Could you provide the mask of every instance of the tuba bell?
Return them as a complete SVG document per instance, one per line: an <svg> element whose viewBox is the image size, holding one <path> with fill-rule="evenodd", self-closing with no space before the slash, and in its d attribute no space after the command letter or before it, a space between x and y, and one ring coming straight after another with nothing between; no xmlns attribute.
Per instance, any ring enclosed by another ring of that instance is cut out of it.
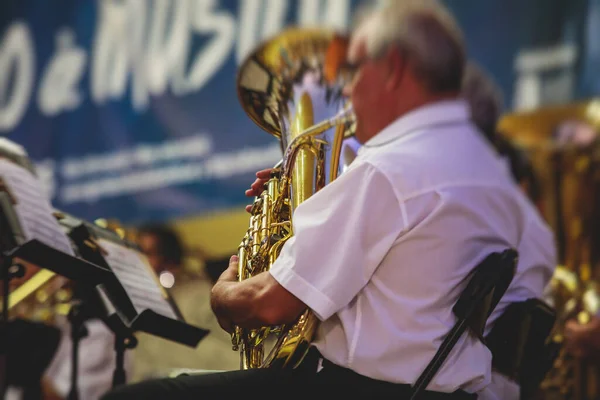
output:
<svg viewBox="0 0 600 400"><path fill-rule="evenodd" d="M550 338L551 344L559 350L556 359L540 385L539 397L545 399L592 400L600 397L600 388L597 383L600 376L600 365L570 355L565 348L564 328L568 320L575 320L584 325L600 310L600 292L597 287L600 271L600 253L596 244L600 238L598 204L600 197L600 142L597 134L600 124L598 99L569 105L543 107L536 110L506 115L501 121L499 129L513 140L531 158L540 182L543 201L541 212L555 232L559 263L548 287L547 300L557 311L557 319Z"/></svg>
<svg viewBox="0 0 600 400"><path fill-rule="evenodd" d="M343 86L351 78L349 74L338 73L346 53L347 37L326 29L290 28L260 45L242 64L238 72L237 84L238 96L244 111L261 128L279 140L283 158L274 168L264 190L253 202L249 226L238 249L239 265L237 278L241 281L268 270L277 258L283 245L293 234L292 215L297 206L335 179L343 171L344 165L340 161L340 153L345 140L354 135L354 116L350 104L342 93ZM232 337L233 350L240 352L240 369L273 367L278 368L295 368L305 356L318 325L318 318L307 309L293 324L255 329L235 328Z"/></svg>

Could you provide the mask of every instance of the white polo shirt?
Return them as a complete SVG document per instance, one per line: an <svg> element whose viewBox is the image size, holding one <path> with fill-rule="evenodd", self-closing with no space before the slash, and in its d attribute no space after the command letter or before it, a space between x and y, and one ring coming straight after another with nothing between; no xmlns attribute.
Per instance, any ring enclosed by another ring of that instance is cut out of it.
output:
<svg viewBox="0 0 600 400"><path fill-rule="evenodd" d="M452 308L465 285L468 273L491 252L518 247L533 209L507 175L502 163L469 121L467 104L458 100L435 103L418 109L398 119L366 143L345 173L300 205L293 215L294 236L289 239L271 270L272 276L283 286L310 307L321 321L314 344L329 361L375 379L401 383L414 383L437 350L444 337L455 323ZM473 392L479 391L491 381L491 353L478 339L464 334L428 388L435 391L452 392L460 388Z"/></svg>

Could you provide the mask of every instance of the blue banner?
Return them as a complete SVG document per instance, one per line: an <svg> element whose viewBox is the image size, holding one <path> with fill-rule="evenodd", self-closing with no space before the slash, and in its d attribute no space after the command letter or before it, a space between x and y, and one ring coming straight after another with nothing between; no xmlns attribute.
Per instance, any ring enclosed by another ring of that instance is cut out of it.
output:
<svg viewBox="0 0 600 400"><path fill-rule="evenodd" d="M322 25L346 30L364 3L358 0L101 0L13 0L0 4L0 133L23 145L37 165L56 207L87 220L110 216L126 223L171 219L211 212L245 204L244 192L256 170L273 165L281 156L277 140L254 125L238 104L235 81L238 63L262 40L289 25ZM470 55L495 76L504 92L507 108L529 108L551 102L564 102L597 94L600 87L598 75L600 0L493 0L447 0L464 30Z"/></svg>

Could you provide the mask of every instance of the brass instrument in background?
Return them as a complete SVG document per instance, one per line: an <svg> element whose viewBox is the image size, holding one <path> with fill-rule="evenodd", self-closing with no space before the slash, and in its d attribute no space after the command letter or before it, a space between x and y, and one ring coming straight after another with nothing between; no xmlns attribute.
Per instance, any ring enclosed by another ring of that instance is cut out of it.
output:
<svg viewBox="0 0 600 400"><path fill-rule="evenodd" d="M558 266L550 284L552 299L558 312L558 317L551 336L551 340L561 346L565 341L564 330L567 320L577 320L581 325L589 322L592 315L596 315L599 310L599 300L598 291L595 282L583 279L576 273L563 266ZM596 380L600 377L598 373L598 366L593 363L575 357L567 352L565 347L561 347L552 368L547 374L540 386L540 393L541 399L554 400L572 399L579 400L596 399L599 393Z"/></svg>
<svg viewBox="0 0 600 400"><path fill-rule="evenodd" d="M276 166L263 192L256 199L253 205L248 229L239 247L239 280L243 280L268 270L277 258L284 243L293 235L292 216L297 206L337 177L340 167L339 159L343 141L353 133L353 114L342 94L344 78L331 72L345 55L346 38L328 30L290 28L262 45L247 58L240 68L237 81L239 98L244 110L257 125L280 140L284 159ZM236 327L232 337L233 350L240 351L242 369L273 367L296 367L304 357L315 332L318 321L313 313L307 309L292 325L254 329ZM265 346L273 340L272 350L265 352Z"/></svg>
<svg viewBox="0 0 600 400"><path fill-rule="evenodd" d="M600 148L597 136L600 125L600 101L590 101L571 105L547 107L529 112L510 114L504 117L499 124L499 130L530 157L542 191L542 214L555 232L557 243L559 263L550 285L549 301L553 304L557 312L557 319L551 339L557 345L563 345L565 323L572 318L584 324L598 311L600 297L594 281L600 278L600 165ZM600 394L596 382L600 377L596 365L573 357L562 348L551 369L540 386L540 399L560 399L587 400L599 398Z"/></svg>

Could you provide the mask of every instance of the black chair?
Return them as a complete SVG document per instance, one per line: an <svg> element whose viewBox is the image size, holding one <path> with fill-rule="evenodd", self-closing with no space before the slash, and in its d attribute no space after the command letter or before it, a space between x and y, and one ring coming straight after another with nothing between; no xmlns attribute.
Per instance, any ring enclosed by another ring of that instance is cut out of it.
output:
<svg viewBox="0 0 600 400"><path fill-rule="evenodd" d="M416 400L425 390L443 364L453 348L467 329L478 336L483 342L483 334L486 322L488 318L508 288L514 276L518 258L518 253L512 249L508 249L500 253L493 253L486 257L474 270L467 286L464 290L453 308L453 312L457 318L457 321L444 340L435 355L415 383L410 400Z"/></svg>
<svg viewBox="0 0 600 400"><path fill-rule="evenodd" d="M494 370L502 374L520 385L520 400L527 400L535 397L541 382L546 374L550 369L560 350L560 346L552 341L550 337L556 318L555 310L539 299L532 298L525 301L510 304L496 322L493 328L486 338L486 344L491 350L493 357L492 365Z"/></svg>

